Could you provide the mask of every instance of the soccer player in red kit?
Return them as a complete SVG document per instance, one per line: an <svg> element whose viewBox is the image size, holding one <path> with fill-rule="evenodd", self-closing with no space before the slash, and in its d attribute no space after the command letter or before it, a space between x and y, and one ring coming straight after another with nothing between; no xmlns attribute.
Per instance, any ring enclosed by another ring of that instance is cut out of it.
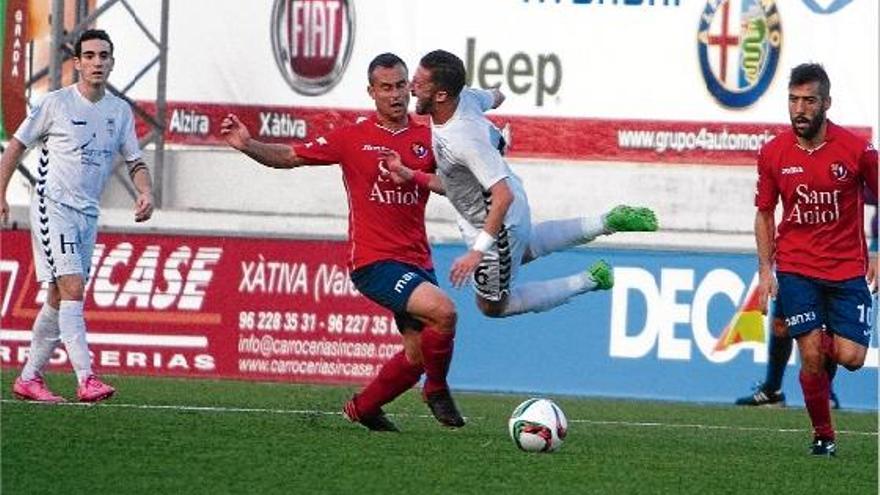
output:
<svg viewBox="0 0 880 495"><path fill-rule="evenodd" d="M404 342L404 349L385 364L375 379L345 405L343 412L348 419L376 431L397 431L396 427L385 415L381 407L418 383L422 373L427 374L422 394L440 424L453 427L463 426L464 422L450 394L446 379L452 355L457 315L451 299L437 286L425 228L425 207L430 192L426 187L415 184L400 186L389 177L379 153L384 150L395 150L415 169L431 173L435 168L429 128L410 120L407 110L410 96L407 67L397 55L386 53L376 57L368 67L368 92L377 107L375 115L306 143L293 146L263 143L252 139L247 129L235 115L229 114L221 123L221 132L227 143L265 166L273 168L293 168L305 165L340 164L348 197L351 278L359 291L370 299L393 312Z"/></svg>
<svg viewBox="0 0 880 495"><path fill-rule="evenodd" d="M870 144L825 118L831 103L829 78L820 64L802 64L793 69L790 76L788 107L792 127L763 146L758 157L755 232L759 265L759 296L763 308L769 297L777 296L777 313L783 317L791 336L796 339L801 358L800 382L814 434L811 450L812 455L834 456L837 449L828 398L830 385L839 363L852 372L863 366L870 338L872 302L866 278L868 256L864 231L864 201L862 190L864 184L876 195L878 176L878 153ZM773 212L780 196L783 204L782 218L777 230Z"/></svg>

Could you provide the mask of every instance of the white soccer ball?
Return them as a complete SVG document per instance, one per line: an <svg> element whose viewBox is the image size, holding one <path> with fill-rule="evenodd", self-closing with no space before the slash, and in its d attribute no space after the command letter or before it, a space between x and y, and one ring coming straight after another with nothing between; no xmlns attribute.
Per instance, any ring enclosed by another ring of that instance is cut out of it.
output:
<svg viewBox="0 0 880 495"><path fill-rule="evenodd" d="M551 400L540 398L531 398L520 404L513 412L509 420L509 431L511 438L519 449L528 452L552 452L560 448L567 434L567 420L561 408Z"/></svg>

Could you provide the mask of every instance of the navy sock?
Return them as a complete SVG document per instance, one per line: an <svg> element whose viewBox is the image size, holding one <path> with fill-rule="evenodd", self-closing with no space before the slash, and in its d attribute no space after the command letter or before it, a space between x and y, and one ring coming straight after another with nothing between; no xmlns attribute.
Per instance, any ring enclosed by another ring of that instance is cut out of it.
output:
<svg viewBox="0 0 880 495"><path fill-rule="evenodd" d="M781 389L782 382L787 364L792 352L793 340L791 337L780 337L771 334L769 343L767 372L763 387L765 391L774 392Z"/></svg>

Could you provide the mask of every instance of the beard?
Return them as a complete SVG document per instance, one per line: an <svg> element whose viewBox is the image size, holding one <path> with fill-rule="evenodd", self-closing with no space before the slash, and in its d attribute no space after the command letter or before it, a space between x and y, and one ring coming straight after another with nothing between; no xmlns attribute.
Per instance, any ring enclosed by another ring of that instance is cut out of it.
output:
<svg viewBox="0 0 880 495"><path fill-rule="evenodd" d="M432 100L428 99L424 100L418 99L416 101L415 110L418 115L427 115L431 113L433 109L433 104Z"/></svg>
<svg viewBox="0 0 880 495"><path fill-rule="evenodd" d="M792 128L796 135L807 140L812 140L817 134L822 125L826 119L825 111L821 111L815 115L812 119L809 120L807 127L801 130L797 127L797 123L803 122L803 117L797 118L791 120Z"/></svg>

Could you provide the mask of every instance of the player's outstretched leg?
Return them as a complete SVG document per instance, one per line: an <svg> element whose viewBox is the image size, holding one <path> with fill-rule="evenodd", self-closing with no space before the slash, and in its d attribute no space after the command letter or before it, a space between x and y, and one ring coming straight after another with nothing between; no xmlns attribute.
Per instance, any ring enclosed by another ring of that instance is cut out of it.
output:
<svg viewBox="0 0 880 495"><path fill-rule="evenodd" d="M528 312L541 312L546 311L566 303L573 297L590 291L607 290L614 286L613 268L602 259L592 264L586 271L573 275L544 281L521 284L513 288L507 298L506 303L500 312L487 312L481 304L481 309L487 316L498 317L507 317Z"/></svg>
<svg viewBox="0 0 880 495"><path fill-rule="evenodd" d="M554 252L591 242L599 236L625 231L640 231L649 232L658 230L658 223L654 213L650 208L621 205L600 216L574 218L541 222L533 225L531 231L528 248L521 262L526 263Z"/></svg>
<svg viewBox="0 0 880 495"><path fill-rule="evenodd" d="M625 205L620 205L615 207L603 216L603 223L608 233L619 232L652 232L658 230L658 222L655 214L651 209L644 207L636 207Z"/></svg>

